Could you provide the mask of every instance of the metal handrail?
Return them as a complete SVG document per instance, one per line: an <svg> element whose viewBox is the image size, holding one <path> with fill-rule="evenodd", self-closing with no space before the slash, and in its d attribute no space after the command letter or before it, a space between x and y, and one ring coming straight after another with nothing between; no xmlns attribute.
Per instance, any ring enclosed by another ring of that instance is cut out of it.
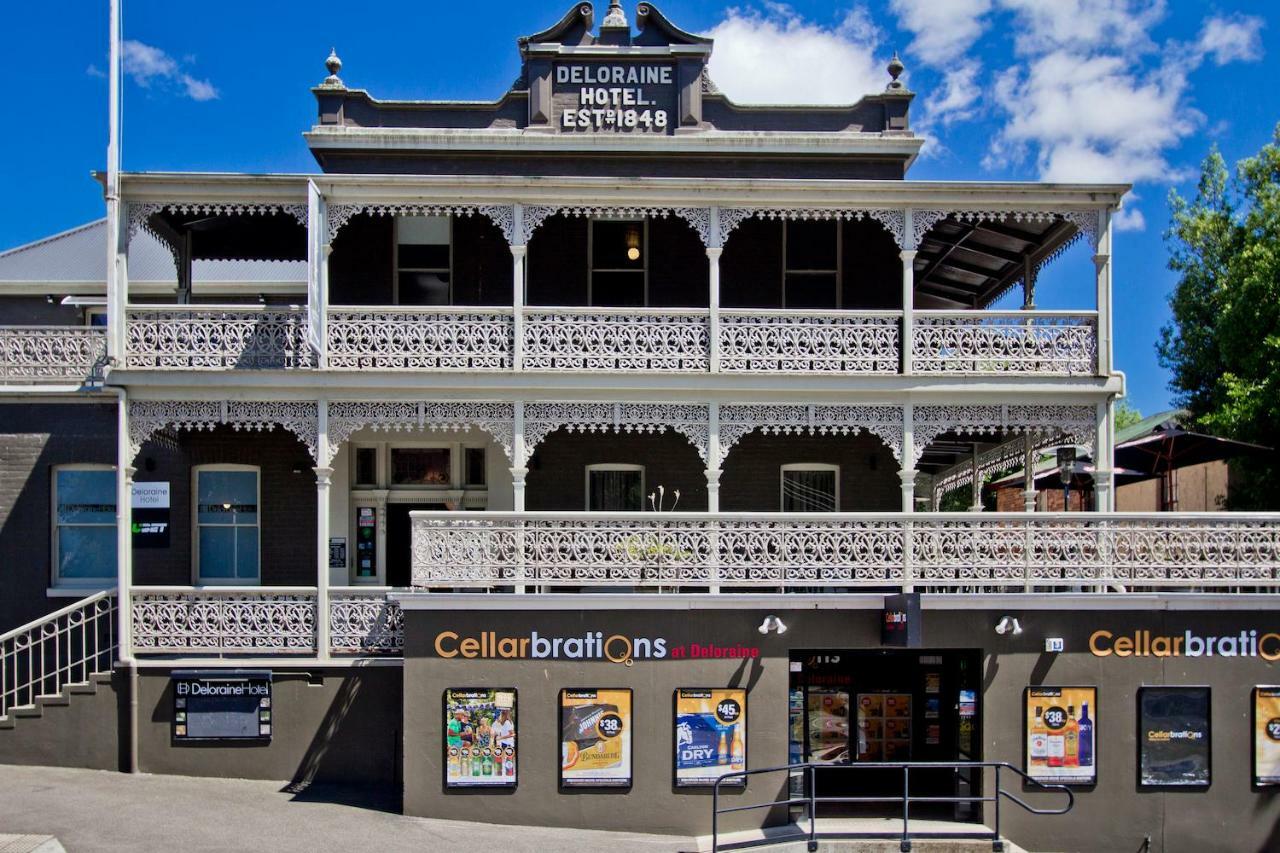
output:
<svg viewBox="0 0 1280 853"><path fill-rule="evenodd" d="M764 844L786 843L805 839L808 851L817 851L820 834L817 830L816 806L826 803L900 803L902 807L902 830L900 834L870 833L862 834L841 832L839 836L871 838L898 837L902 853L910 852L912 838L988 838L994 851L1003 851L1000 804L1002 796L1033 815L1052 816L1067 814L1074 807L1074 792L1066 785L1040 782L1008 762L990 761L959 761L955 762L861 762L846 764L824 764L804 763L727 773L719 777L713 784L712 853L719 853L719 815L796 805L806 806L809 831L802 836L795 835L765 840ZM942 803L991 803L994 809L994 825L990 833L910 832L910 809L913 804ZM815 775L817 770L900 770L904 776L902 796L820 797L816 795ZM912 796L910 792L910 772L914 770L940 770L993 769L995 773L995 790L991 796ZM742 806L720 807L721 785L728 784L745 787L748 776L786 772L789 778L798 771L805 776L807 795ZM1001 770L1014 773L1026 783L1042 790L1066 793L1067 804L1059 809L1038 809L1000 785Z"/></svg>

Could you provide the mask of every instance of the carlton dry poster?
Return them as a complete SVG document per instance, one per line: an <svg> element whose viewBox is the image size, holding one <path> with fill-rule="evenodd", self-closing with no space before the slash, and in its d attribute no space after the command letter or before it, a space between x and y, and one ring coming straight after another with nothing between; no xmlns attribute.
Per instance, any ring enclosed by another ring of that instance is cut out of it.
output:
<svg viewBox="0 0 1280 853"><path fill-rule="evenodd" d="M517 779L516 691L512 688L451 688L444 692L445 781L448 788L483 787L515 787Z"/></svg>
<svg viewBox="0 0 1280 853"><path fill-rule="evenodd" d="M1253 715L1254 731L1253 754L1253 770L1254 784L1258 786L1269 786L1280 785L1280 686L1255 687L1253 693Z"/></svg>
<svg viewBox="0 0 1280 853"><path fill-rule="evenodd" d="M632 691L628 689L563 689L560 693L561 761L560 783L562 787L629 787L632 781Z"/></svg>
<svg viewBox="0 0 1280 853"><path fill-rule="evenodd" d="M1205 787L1210 784L1211 762L1210 689L1206 687L1146 686L1139 689L1139 784L1150 787Z"/></svg>
<svg viewBox="0 0 1280 853"><path fill-rule="evenodd" d="M746 691L742 689L699 689L681 688L675 692L675 782L678 787L713 785L723 774L746 771ZM745 779L736 779L724 785L745 785Z"/></svg>
<svg viewBox="0 0 1280 853"><path fill-rule="evenodd" d="M1093 687L1028 687L1025 694L1025 746L1024 761L1027 774L1035 780L1048 783L1079 785L1091 785L1097 782L1095 733L1098 720L1097 690Z"/></svg>

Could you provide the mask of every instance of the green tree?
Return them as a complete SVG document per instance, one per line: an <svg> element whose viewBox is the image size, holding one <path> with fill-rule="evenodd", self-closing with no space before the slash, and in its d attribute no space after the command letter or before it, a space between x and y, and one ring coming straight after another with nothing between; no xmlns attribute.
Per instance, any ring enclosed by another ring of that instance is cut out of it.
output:
<svg viewBox="0 0 1280 853"><path fill-rule="evenodd" d="M1178 404L1188 409L1199 426L1215 434L1271 446L1280 434L1280 124L1271 141L1255 156L1241 161L1232 177L1216 147L1204 161L1196 195L1188 201L1173 191L1170 196L1172 221L1165 235L1170 251L1169 267L1180 277L1170 301L1174 320L1163 328L1157 350L1161 364L1173 372L1171 386ZM1235 467L1242 479L1231 498L1231 508L1280 508L1280 471L1275 454L1243 460Z"/></svg>
<svg viewBox="0 0 1280 853"><path fill-rule="evenodd" d="M1116 430L1123 429L1135 425L1143 420L1143 416L1139 410L1126 401L1121 401L1114 407L1114 426Z"/></svg>

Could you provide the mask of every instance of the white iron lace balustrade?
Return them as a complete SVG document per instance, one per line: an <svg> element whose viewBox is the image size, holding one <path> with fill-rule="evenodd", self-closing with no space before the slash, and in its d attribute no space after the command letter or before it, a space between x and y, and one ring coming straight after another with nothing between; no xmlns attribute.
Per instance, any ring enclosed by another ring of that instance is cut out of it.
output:
<svg viewBox="0 0 1280 853"><path fill-rule="evenodd" d="M976 374L1094 375L1097 365L1097 318L1095 313L1028 311L985 312L917 312L913 337L913 366L921 372Z"/></svg>
<svg viewBox="0 0 1280 853"><path fill-rule="evenodd" d="M314 654L316 647L316 597L314 591L261 588L218 590L137 587L132 594L133 645L136 653L191 654L240 654L260 652Z"/></svg>
<svg viewBox="0 0 1280 853"><path fill-rule="evenodd" d="M511 370L513 322L512 309L457 307L414 308L377 308L343 307L330 309L328 315L328 364L331 369Z"/></svg>
<svg viewBox="0 0 1280 853"><path fill-rule="evenodd" d="M412 512L413 584L419 587L500 586L524 583L552 586L758 586L776 588L884 588L904 585L909 566L911 582L942 592L976 587L1069 590L1085 587L1164 589L1280 589L1280 514L989 514L902 514L830 513L808 516L789 514L488 513L461 518L449 513Z"/></svg>
<svg viewBox="0 0 1280 853"><path fill-rule="evenodd" d="M330 594L330 643L332 651L337 654L374 655L397 655L402 653L404 642L404 623L402 611L398 603L388 600L385 592L334 589Z"/></svg>
<svg viewBox="0 0 1280 853"><path fill-rule="evenodd" d="M528 370L588 370L678 372L706 372L709 368L709 313L705 310L659 309L629 309L531 308L525 310L524 331L524 367Z"/></svg>
<svg viewBox="0 0 1280 853"><path fill-rule="evenodd" d="M852 315L838 312L740 310L724 310L720 315L720 349L721 369L725 372L887 374L896 374L899 369L899 332L900 316L898 312L861 312Z"/></svg>
<svg viewBox="0 0 1280 853"><path fill-rule="evenodd" d="M198 370L307 368L313 366L312 350L307 339L307 319L305 311L290 307L275 308L259 306L184 306L174 307L130 306L126 313L126 362L129 368Z"/></svg>
<svg viewBox="0 0 1280 853"><path fill-rule="evenodd" d="M95 362L106 353L106 330L102 328L69 326L0 326L0 383L31 383L47 380L82 381L91 373Z"/></svg>

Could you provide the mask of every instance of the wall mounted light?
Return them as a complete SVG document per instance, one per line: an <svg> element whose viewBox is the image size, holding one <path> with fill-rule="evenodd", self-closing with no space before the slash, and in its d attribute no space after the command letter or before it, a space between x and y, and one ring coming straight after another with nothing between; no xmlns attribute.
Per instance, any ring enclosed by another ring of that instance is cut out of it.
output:
<svg viewBox="0 0 1280 853"><path fill-rule="evenodd" d="M641 256L641 235L638 227L633 226L626 229L625 236L625 242L627 247L626 254L627 258L631 261L638 261Z"/></svg>
<svg viewBox="0 0 1280 853"><path fill-rule="evenodd" d="M777 617L773 615L765 616L765 618L757 629L762 635L766 635L771 631L775 631L780 636L788 630L785 624Z"/></svg>
<svg viewBox="0 0 1280 853"><path fill-rule="evenodd" d="M1007 635L1018 636L1024 631L1017 617L1005 616L1001 617L995 627L996 634L1003 636Z"/></svg>

